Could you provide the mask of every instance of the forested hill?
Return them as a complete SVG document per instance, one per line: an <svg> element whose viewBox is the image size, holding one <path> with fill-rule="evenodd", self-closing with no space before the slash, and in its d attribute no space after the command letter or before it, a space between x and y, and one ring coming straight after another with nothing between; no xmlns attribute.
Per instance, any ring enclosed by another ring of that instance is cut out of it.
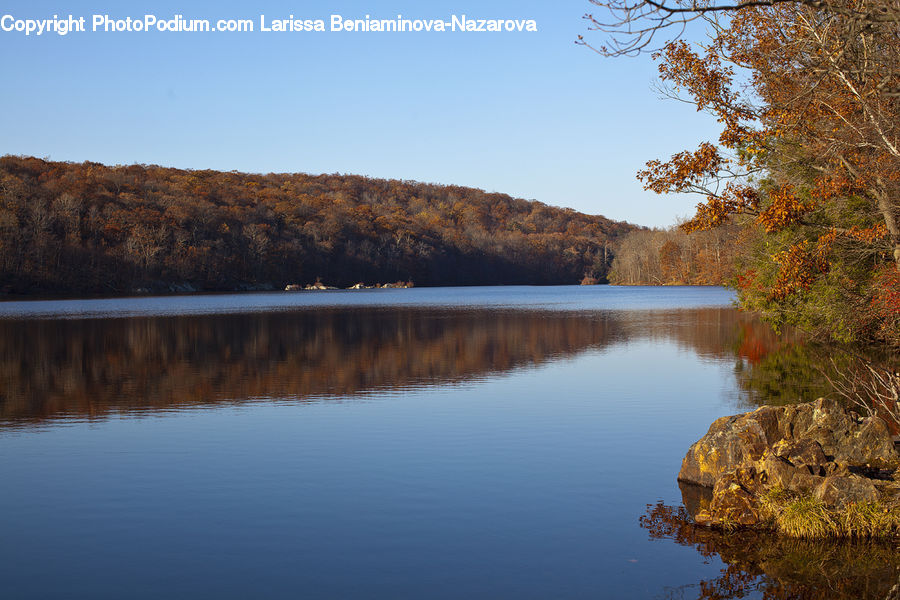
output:
<svg viewBox="0 0 900 600"><path fill-rule="evenodd" d="M576 283L586 275L605 278L616 238L634 229L633 225L475 189L341 175L269 174L186 170L140 165L110 167L95 163L52 162L29 157L0 157L0 293L118 293L143 288L162 291L187 286L200 290L229 290L321 281L338 286L412 280L416 285L541 284Z"/></svg>

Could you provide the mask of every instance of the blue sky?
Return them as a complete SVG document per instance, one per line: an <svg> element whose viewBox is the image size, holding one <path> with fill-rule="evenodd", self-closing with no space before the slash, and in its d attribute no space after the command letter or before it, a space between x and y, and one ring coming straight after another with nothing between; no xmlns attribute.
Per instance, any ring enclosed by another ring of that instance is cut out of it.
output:
<svg viewBox="0 0 900 600"><path fill-rule="evenodd" d="M34 19L68 15L154 16L217 19L299 18L364 17L448 18L452 13L484 18L532 18L538 22L538 33L134 33L77 33L36 37L0 31L0 71L4 92L0 96L0 152L75 161L91 160L109 164L144 163L181 167L264 172L348 173L478 187L645 225L666 226L691 213L698 197L657 196L643 190L633 174L649 159L666 156L716 136L714 120L683 103L661 100L652 88L657 68L649 58L605 59L573 43L579 33L599 41L599 34L587 32L582 16L593 8L587 0L449 1L247 2L228 1L134 2L6 2L0 6L0 15Z"/></svg>

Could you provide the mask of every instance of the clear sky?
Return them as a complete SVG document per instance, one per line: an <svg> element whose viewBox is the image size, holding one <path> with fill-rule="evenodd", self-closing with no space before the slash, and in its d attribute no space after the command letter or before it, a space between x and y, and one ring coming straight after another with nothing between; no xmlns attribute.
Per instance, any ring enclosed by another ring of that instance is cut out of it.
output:
<svg viewBox="0 0 900 600"><path fill-rule="evenodd" d="M652 88L657 68L649 58L605 59L573 43L579 33L599 41L599 34L587 32L582 15L594 8L587 0L325 1L40 2L3 0L0 12L22 20L72 15L87 17L88 33L31 35L0 31L0 154L23 154L59 160L157 164L184 168L274 172L344 173L470 186L645 225L666 226L691 213L698 197L661 197L643 190L634 174L648 159L664 157L715 136L715 121L685 104L659 98ZM351 17L450 19L451 14L480 18L536 19L538 33L259 33L259 16L329 19L331 13ZM253 19L255 33L94 33L89 30L93 13L122 18L152 14L162 18Z"/></svg>

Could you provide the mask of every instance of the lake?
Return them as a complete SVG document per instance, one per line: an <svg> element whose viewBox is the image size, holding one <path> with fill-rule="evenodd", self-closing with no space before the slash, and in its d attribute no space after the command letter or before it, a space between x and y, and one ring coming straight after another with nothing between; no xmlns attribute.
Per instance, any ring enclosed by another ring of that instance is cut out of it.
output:
<svg viewBox="0 0 900 600"><path fill-rule="evenodd" d="M733 293L719 288L565 286L460 288L204 295L86 300L0 302L0 595L4 598L840 598L884 598L896 581L900 560L890 544L793 542L745 532L727 534L694 528L684 518L676 475L688 446L702 436L715 418L767 404L811 400L827 391L814 366L826 356L795 333L776 334L758 320L733 308Z"/></svg>

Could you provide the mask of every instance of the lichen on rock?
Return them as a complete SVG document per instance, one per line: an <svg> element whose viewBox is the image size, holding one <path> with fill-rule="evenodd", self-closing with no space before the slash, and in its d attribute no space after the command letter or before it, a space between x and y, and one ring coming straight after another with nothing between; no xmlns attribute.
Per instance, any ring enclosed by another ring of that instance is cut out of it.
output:
<svg viewBox="0 0 900 600"><path fill-rule="evenodd" d="M823 512L825 520L834 521L834 527L827 527L829 534L844 530L853 536L854 529L840 526L840 513L858 505L876 505L900 525L900 458L886 424L876 416L861 418L847 411L837 401L821 398L811 403L780 407L764 406L754 411L718 419L710 426L709 432L688 449L678 476L679 482L712 490L708 495L690 491L691 499L684 502L698 524L723 526L770 526L777 521L772 497L784 498L783 506L802 499Z"/></svg>

